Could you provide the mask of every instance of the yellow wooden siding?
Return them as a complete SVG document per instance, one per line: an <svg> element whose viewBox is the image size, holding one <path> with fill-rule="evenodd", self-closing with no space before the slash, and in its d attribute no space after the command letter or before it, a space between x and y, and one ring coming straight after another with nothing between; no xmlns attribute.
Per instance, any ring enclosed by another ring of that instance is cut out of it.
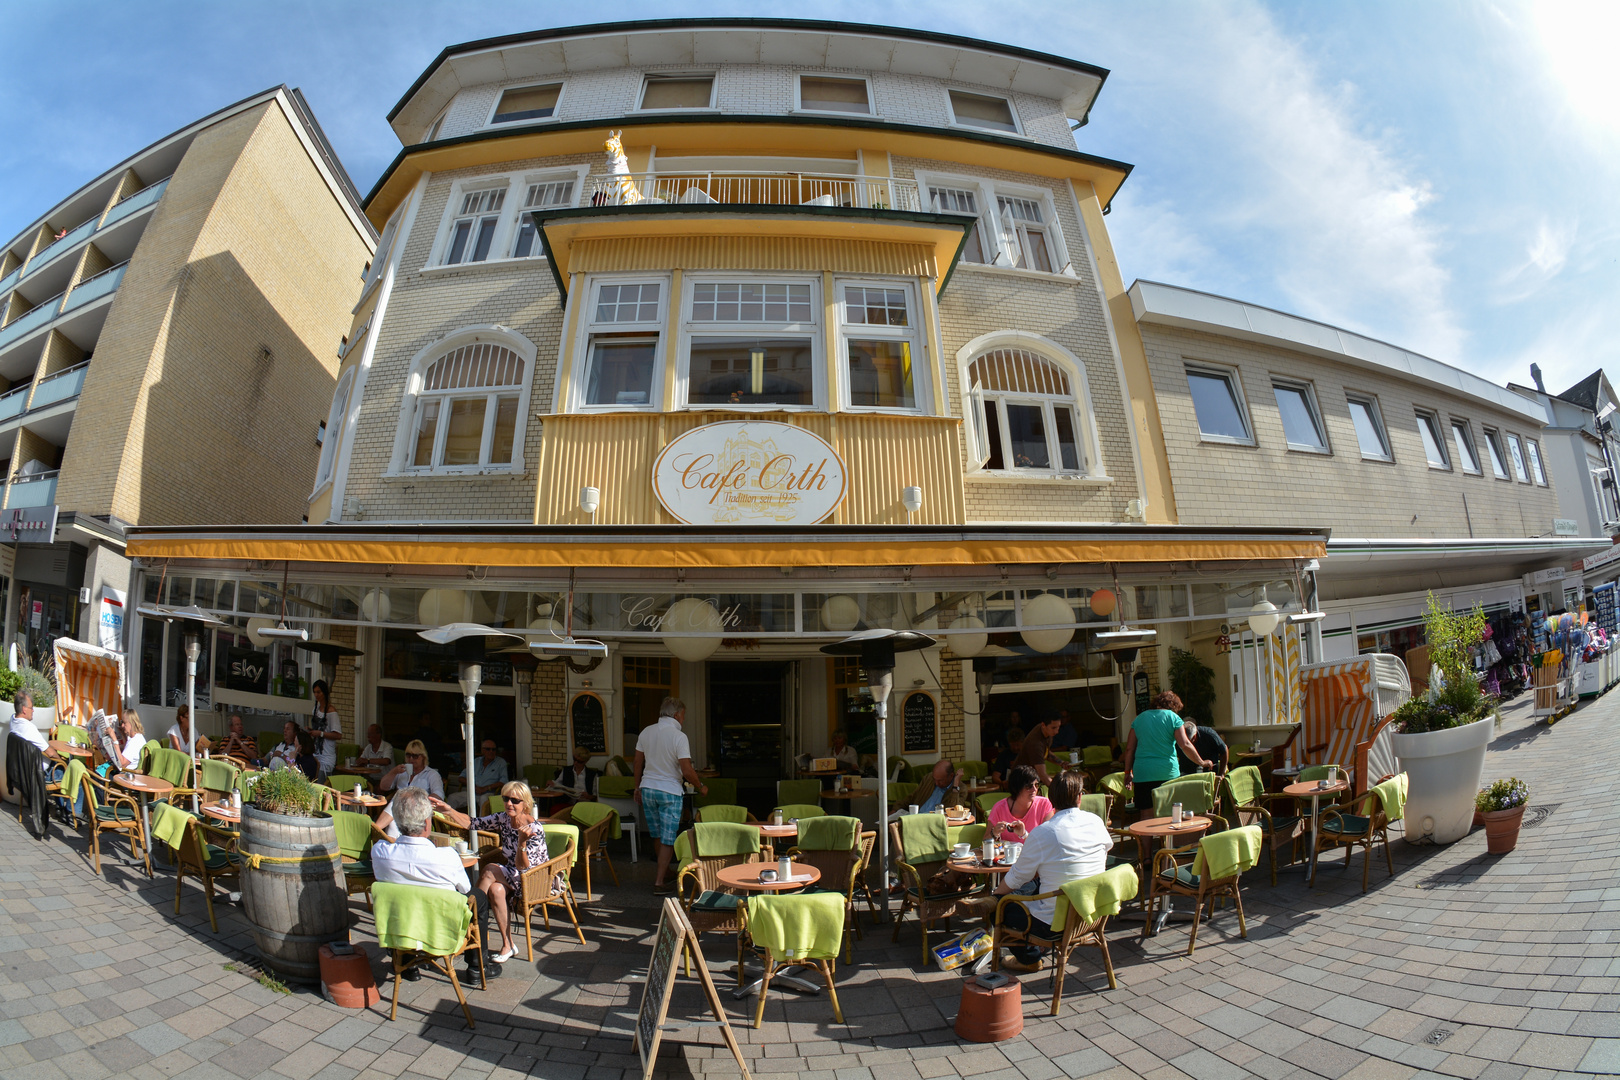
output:
<svg viewBox="0 0 1620 1080"><path fill-rule="evenodd" d="M572 244L569 265L570 273L686 269L829 271L839 273L935 278L939 272L931 245L845 239L765 235L753 236L676 235L672 236L634 236L580 240Z"/></svg>
<svg viewBox="0 0 1620 1080"><path fill-rule="evenodd" d="M651 485L652 464L667 443L685 432L708 423L746 419L771 420L805 428L833 445L843 460L849 482L845 497L830 521L836 524L905 524L900 489L913 484L923 489L923 507L916 517L917 524L962 524L965 518L958 426L955 418L817 413L742 414L731 412L573 414L545 418L540 455L535 520L537 524L583 523L590 518L579 509L580 488L598 487L601 501L596 520L601 524L675 524L659 503Z"/></svg>

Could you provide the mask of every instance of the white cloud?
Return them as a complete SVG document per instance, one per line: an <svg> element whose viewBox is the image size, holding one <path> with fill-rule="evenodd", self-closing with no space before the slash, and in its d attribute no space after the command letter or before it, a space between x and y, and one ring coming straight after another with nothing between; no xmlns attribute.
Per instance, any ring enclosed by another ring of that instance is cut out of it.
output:
<svg viewBox="0 0 1620 1080"><path fill-rule="evenodd" d="M1140 188L1127 185L1114 200L1108 223L1109 237L1116 251L1129 265L1128 278L1141 278L1218 291L1221 285L1216 254L1199 234L1198 226L1185 220L1169 200L1150 201L1142 196Z"/></svg>
<svg viewBox="0 0 1620 1080"><path fill-rule="evenodd" d="M1579 233L1577 223L1554 223L1544 219L1538 225L1525 247L1524 261L1506 272L1501 279L1498 303L1512 303L1531 298L1560 275L1568 264Z"/></svg>

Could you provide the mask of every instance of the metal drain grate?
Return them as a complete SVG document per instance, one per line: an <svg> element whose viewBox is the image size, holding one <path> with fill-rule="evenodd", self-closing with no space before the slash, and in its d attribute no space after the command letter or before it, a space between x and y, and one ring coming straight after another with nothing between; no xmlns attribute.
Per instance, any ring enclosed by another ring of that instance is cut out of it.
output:
<svg viewBox="0 0 1620 1080"><path fill-rule="evenodd" d="M1521 822L1521 829L1534 827L1544 822L1554 811L1560 807L1561 803L1534 805L1527 808Z"/></svg>
<svg viewBox="0 0 1620 1080"><path fill-rule="evenodd" d="M1438 1045L1444 1042L1455 1033L1453 1030L1440 1027L1430 1032L1425 1038L1426 1042L1433 1045Z"/></svg>

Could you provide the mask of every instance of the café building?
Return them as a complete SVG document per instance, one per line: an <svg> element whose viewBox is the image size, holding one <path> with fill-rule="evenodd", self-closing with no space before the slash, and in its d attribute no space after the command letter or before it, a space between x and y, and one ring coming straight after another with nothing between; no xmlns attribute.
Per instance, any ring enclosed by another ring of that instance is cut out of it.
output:
<svg viewBox="0 0 1620 1080"><path fill-rule="evenodd" d="M453 653L418 634L452 622L476 622L537 640L601 641L607 656L486 664L477 721L518 763L563 763L571 744L626 758L666 694L685 699L694 754L756 799L839 731L868 756L980 758L1007 725L1066 709L1083 745L1119 737L1150 689L1168 685L1169 647L1193 626L1245 618L1261 596L1281 613L1278 656L1312 659L1310 625L1285 618L1306 608L1327 534L1311 527L1179 525L1149 372L1103 217L1131 167L1080 148L1106 71L1076 60L915 30L787 20L715 19L580 26L447 47L389 115L403 148L365 201L382 240L355 300L306 524L132 530L143 601L201 605L228 624L211 633L203 675L222 706L269 710L314 672L307 654L260 632L282 621L360 652L337 663L334 700L352 732L376 721L396 746L420 733L459 747L460 696ZM880 749L858 659L824 656L819 647L872 627L923 631L937 644L899 658L887 747ZM140 621L136 649L165 652L180 645L160 622ZM1109 650L1120 625L1157 631L1136 657Z"/></svg>

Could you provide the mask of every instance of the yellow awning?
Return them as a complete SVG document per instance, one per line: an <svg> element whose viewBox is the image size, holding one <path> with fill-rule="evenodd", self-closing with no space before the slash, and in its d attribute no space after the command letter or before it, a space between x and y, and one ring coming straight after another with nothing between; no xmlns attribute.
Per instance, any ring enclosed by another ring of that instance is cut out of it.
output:
<svg viewBox="0 0 1620 1080"><path fill-rule="evenodd" d="M753 539L725 541L676 538L615 541L597 536L568 540L555 539L361 537L164 535L132 531L126 546L129 556L152 559L253 560L338 564L413 566L442 565L556 568L751 568L849 566L987 566L1029 564L1216 562L1238 560L1305 560L1325 556L1325 538L1319 535L1169 536L997 536L842 538L819 541L800 537L780 542Z"/></svg>

